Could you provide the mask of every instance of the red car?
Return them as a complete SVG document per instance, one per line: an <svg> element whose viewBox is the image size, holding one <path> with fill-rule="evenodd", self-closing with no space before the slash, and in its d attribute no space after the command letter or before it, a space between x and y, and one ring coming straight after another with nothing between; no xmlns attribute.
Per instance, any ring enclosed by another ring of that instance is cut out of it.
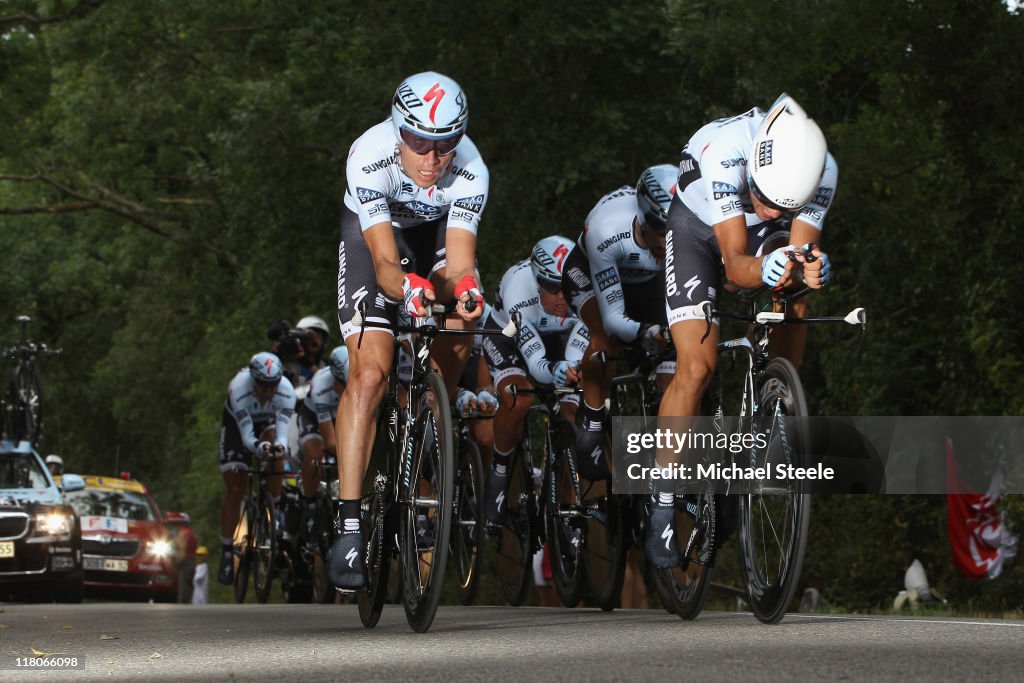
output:
<svg viewBox="0 0 1024 683"><path fill-rule="evenodd" d="M75 509L81 520L84 581L86 595L174 602L177 597L177 573L174 562L175 548L171 535L165 528L159 509L144 485L125 476L121 478L84 475L85 489L66 494L67 500Z"/></svg>

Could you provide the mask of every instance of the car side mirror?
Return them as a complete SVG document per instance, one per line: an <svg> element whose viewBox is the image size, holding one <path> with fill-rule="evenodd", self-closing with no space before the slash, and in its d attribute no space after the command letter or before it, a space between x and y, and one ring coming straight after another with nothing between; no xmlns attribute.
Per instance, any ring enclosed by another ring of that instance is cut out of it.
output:
<svg viewBox="0 0 1024 683"><path fill-rule="evenodd" d="M85 489L86 484L84 480L80 475L74 474L64 474L61 479L60 486L61 490L66 493Z"/></svg>

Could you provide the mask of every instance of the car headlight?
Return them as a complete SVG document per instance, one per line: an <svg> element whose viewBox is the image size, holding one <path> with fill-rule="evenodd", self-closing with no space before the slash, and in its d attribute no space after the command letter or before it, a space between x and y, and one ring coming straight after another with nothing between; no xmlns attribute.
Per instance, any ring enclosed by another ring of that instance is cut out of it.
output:
<svg viewBox="0 0 1024 683"><path fill-rule="evenodd" d="M36 527L37 533L44 535L52 535L56 536L69 534L74 526L74 520L72 516L64 513L56 512L36 514Z"/></svg>
<svg viewBox="0 0 1024 683"><path fill-rule="evenodd" d="M147 545L147 551L152 555L163 558L171 555L173 550L172 544L167 540L159 540L155 541L150 541Z"/></svg>

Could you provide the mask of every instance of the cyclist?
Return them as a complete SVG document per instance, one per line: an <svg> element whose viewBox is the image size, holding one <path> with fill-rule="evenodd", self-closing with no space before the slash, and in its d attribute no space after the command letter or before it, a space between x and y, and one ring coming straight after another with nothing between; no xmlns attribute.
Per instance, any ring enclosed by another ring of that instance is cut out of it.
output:
<svg viewBox="0 0 1024 683"><path fill-rule="evenodd" d="M337 305L342 336L350 350L350 383L340 401L337 422L341 500L337 520L339 535L329 555L329 573L336 587L351 591L365 587L362 534L359 521L361 487L373 443L375 412L385 390L394 354L392 330L399 304L413 317L425 317L430 301L458 300L457 317L448 326L467 330L481 315L483 305L467 310L470 299L482 304L475 268L476 231L488 196L489 174L478 150L465 133L468 115L466 96L454 79L431 71L412 75L400 84L392 100L391 117L369 129L351 145L346 166L347 185L340 231ZM433 358L453 395L471 344L462 336L438 340L433 347ZM385 326L362 329L352 321L354 313L365 307L364 321Z"/></svg>
<svg viewBox="0 0 1024 683"><path fill-rule="evenodd" d="M603 447L607 418L605 406L613 373L601 363L591 360L592 355L602 351L614 356L624 344L638 344L653 355L663 348L661 332L666 322L664 302L664 265L666 220L676 181L676 167L666 164L650 167L643 172L635 188L625 186L604 196L588 215L583 232L566 260L563 291L589 331L590 345L583 359L583 421L577 435L576 454L580 475L592 480L605 479L609 474ZM666 384L674 369L674 363L666 363L657 369Z"/></svg>
<svg viewBox="0 0 1024 683"><path fill-rule="evenodd" d="M253 356L248 366L237 373L230 383L223 413L219 453L220 468L226 489L220 508L220 523L222 550L218 581L229 586L233 581L233 534L238 522L240 506L246 490L248 472L252 455L263 457L279 456L286 452L290 419L294 411L296 400L292 384L284 376L280 359L272 353L262 352ZM280 497L282 484L280 476L268 479L268 487L275 505ZM271 467L274 472L283 472L282 461L278 458Z"/></svg>
<svg viewBox="0 0 1024 683"><path fill-rule="evenodd" d="M520 312L521 321L516 339L489 335L483 339L483 347L499 398L504 397L510 387L529 390L536 384L564 387L578 381L578 367L589 342L587 328L572 312L561 289L563 268L573 242L565 237L556 235L544 238L535 245L530 258L518 262L508 269L501 280L494 306L487 324L489 329L500 329L507 325L513 312ZM531 400L503 400L499 404L493 421L494 448L484 493L485 514L492 523L499 523L503 513L509 460L520 439ZM570 394L561 399L559 411L566 420L574 421L578 398L578 394Z"/></svg>
<svg viewBox="0 0 1024 683"><path fill-rule="evenodd" d="M349 353L346 346L338 346L332 350L328 360L328 366L317 371L311 381L309 391L297 409L298 440L303 454L301 503L302 513L300 536L304 541L316 538L316 494L320 479L320 471L324 464L325 453L336 457L336 439L334 423L340 398L344 393L349 374Z"/></svg>
<svg viewBox="0 0 1024 683"><path fill-rule="evenodd" d="M837 186L838 168L819 127L792 98L783 93L766 114L757 107L735 117L713 121L696 131L683 150L676 197L669 212L666 248L666 290L669 324L679 367L661 401L659 417L699 415L700 398L711 382L718 360L718 326L714 326L704 341L707 326L699 305L704 300L716 301L724 280L739 288L753 288L763 284L779 290L802 281L809 289L819 289L830 281L829 256L819 248L823 224ZM675 566L680 559L673 526L673 493L659 489L652 506L646 546L647 557L658 567ZM799 363L807 330L795 324L787 339L776 335L772 345ZM806 299L790 310L800 316L806 314Z"/></svg>
<svg viewBox="0 0 1024 683"><path fill-rule="evenodd" d="M302 341L303 352L299 360L301 364L300 374L304 381L310 381L315 373L323 368L322 355L330 336L330 328L322 318L314 315L308 315L299 320L296 326L299 330L303 330L306 334Z"/></svg>

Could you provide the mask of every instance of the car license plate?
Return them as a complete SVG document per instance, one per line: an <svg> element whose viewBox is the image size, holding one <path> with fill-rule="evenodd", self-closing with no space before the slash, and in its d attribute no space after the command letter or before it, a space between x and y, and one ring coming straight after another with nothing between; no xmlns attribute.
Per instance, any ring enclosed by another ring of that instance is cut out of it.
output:
<svg viewBox="0 0 1024 683"><path fill-rule="evenodd" d="M11 558L15 557L15 545L13 541L4 541L0 543L0 558Z"/></svg>
<svg viewBox="0 0 1024 683"><path fill-rule="evenodd" d="M128 570L128 560L100 558L84 558L83 563L83 568L87 570L117 571L124 572Z"/></svg>

